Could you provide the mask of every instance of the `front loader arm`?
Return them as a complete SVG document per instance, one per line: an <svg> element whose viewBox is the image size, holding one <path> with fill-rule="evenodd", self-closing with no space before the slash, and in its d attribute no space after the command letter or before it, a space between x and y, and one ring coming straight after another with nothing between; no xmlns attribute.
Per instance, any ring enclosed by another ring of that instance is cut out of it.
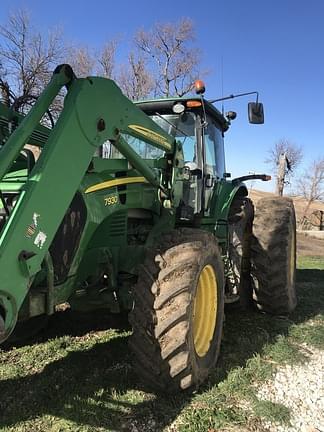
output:
<svg viewBox="0 0 324 432"><path fill-rule="evenodd" d="M70 67L64 65L56 69L51 81L27 116L10 137L0 151L0 181L6 173L62 86L66 85L68 89L62 112L55 126L52 130L41 154L21 192L17 201L0 235L0 342L4 341L10 334L16 323L19 310L28 292L34 277L40 270L54 236L71 201L77 190L93 156L96 148L109 139L124 154L132 165L151 183L157 186L159 182L154 172L130 147L125 140L121 139L121 134L129 134L172 154L174 150L174 140L122 94L120 90L113 81L101 78L76 79Z"/></svg>

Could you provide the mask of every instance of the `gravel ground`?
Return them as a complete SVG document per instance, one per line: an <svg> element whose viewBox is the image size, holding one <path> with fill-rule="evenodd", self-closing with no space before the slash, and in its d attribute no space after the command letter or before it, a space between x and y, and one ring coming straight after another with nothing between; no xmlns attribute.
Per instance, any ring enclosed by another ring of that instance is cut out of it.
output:
<svg viewBox="0 0 324 432"><path fill-rule="evenodd" d="M268 422L264 423L265 429L271 432L324 432L324 352L314 348L306 347L310 359L305 364L292 366L287 365L278 369L272 381L267 382L258 392L259 399L282 404L289 408L291 413L290 426L282 426Z"/></svg>

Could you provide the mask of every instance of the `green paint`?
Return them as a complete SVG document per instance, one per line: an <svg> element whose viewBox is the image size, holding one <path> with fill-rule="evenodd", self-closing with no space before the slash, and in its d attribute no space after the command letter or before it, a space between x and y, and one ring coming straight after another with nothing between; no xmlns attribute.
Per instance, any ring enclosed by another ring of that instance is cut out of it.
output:
<svg viewBox="0 0 324 432"><path fill-rule="evenodd" d="M0 238L0 313L5 315L6 333L1 340L8 338L19 316L19 311L31 294L36 298L46 295L46 301L33 302L39 309L38 314L52 313L54 305L68 301L76 308L87 309L102 307L115 311L132 304L131 289L144 258L146 248L158 243L160 234L184 225L203 228L216 234L226 252L227 242L227 228L226 223L229 207L236 193L243 185L235 186L223 179L216 181L209 191L209 205L193 217L186 216L186 193L192 190L192 182L186 173L182 146L174 134L170 135L144 113L146 103L135 104L128 100L113 81L96 77L76 79L66 65L58 69L26 118L0 105L1 137L4 143L0 151L0 189L6 198L16 197L16 204L10 206L10 216L3 217ZM68 87L63 110L53 129L49 130L38 123L63 85ZM164 156L154 159L144 159L133 149L131 141L124 136L139 139L164 152ZM27 159L19 155L26 142L42 146L42 153L30 173L27 169ZM119 159L104 159L94 155L108 139L124 157ZM90 187L118 179L144 177L147 182L116 184L85 193ZM228 126L227 122L215 108L206 102L209 114L224 132ZM202 159L203 136L197 126L198 160ZM67 213L76 192L78 196L77 206ZM155 111L159 113L159 106L165 106L165 99L155 101ZM11 135L9 125L14 117L18 125ZM76 244L71 250L60 248L67 235L66 245ZM58 272L64 264L67 270L60 279ZM202 112L197 108L196 113L197 124ZM64 230L59 228L66 214ZM5 208L0 199L0 209L3 215ZM186 99L169 100L172 109L173 102Z"/></svg>

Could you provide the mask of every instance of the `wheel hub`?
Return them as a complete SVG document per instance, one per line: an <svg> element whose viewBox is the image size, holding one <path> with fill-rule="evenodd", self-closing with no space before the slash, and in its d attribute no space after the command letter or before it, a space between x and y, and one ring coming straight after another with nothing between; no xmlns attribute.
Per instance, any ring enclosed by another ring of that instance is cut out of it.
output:
<svg viewBox="0 0 324 432"><path fill-rule="evenodd" d="M193 314L193 335L195 351L200 358L206 355L210 347L216 325L217 311L217 285L216 276L213 267L210 265L206 265L202 270L199 277L198 284L194 301Z"/></svg>

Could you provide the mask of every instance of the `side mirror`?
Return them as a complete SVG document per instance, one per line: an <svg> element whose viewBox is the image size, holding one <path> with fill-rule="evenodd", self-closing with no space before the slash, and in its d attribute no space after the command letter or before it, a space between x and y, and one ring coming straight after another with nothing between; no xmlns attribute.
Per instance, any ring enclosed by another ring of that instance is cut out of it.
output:
<svg viewBox="0 0 324 432"><path fill-rule="evenodd" d="M263 104L259 102L252 102L248 103L248 112L249 122L253 124L263 124L264 122L264 115Z"/></svg>

